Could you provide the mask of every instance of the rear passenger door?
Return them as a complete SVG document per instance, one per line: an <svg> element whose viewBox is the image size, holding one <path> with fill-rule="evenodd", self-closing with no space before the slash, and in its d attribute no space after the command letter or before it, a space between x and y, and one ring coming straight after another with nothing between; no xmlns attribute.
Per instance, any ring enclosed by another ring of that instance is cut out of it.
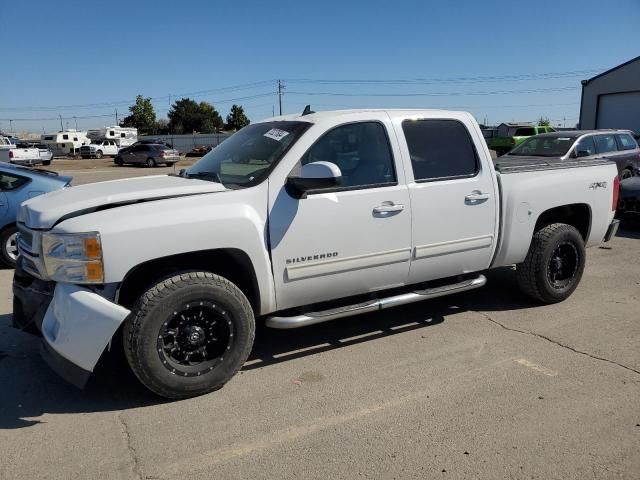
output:
<svg viewBox="0 0 640 480"><path fill-rule="evenodd" d="M404 120L399 126L404 135L404 156L409 159L407 170L408 184L412 208L412 258L409 277L409 284L483 270L490 265L497 234L497 199L495 177L489 165L480 161L479 151L485 154L480 136L475 130L470 131L463 120L427 118Z"/></svg>

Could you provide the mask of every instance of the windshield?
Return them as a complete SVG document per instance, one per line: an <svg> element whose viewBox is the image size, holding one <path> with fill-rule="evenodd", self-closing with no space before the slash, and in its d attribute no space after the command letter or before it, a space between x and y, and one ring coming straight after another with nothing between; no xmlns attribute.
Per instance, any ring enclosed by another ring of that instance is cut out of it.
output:
<svg viewBox="0 0 640 480"><path fill-rule="evenodd" d="M290 148L311 125L307 122L283 121L275 121L250 125L243 128L208 153L186 171L184 176L202 178L242 186L249 186L257 184L265 178L271 170Z"/></svg>
<svg viewBox="0 0 640 480"><path fill-rule="evenodd" d="M535 136L528 139L508 153L509 155L522 156L534 156L551 157L564 156L575 142L576 137L541 136Z"/></svg>

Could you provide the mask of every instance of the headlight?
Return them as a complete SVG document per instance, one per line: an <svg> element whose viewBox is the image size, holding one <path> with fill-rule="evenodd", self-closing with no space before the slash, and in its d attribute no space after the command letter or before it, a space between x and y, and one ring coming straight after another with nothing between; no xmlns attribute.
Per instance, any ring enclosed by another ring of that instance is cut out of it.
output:
<svg viewBox="0 0 640 480"><path fill-rule="evenodd" d="M51 280L59 282L87 284L104 283L104 271L100 235L96 232L67 234L47 233L42 234L42 253L47 275Z"/></svg>

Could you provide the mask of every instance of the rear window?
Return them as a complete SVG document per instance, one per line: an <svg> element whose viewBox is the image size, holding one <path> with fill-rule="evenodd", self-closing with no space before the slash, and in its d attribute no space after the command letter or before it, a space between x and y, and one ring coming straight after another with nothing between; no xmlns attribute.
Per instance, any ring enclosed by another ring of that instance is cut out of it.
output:
<svg viewBox="0 0 640 480"><path fill-rule="evenodd" d="M531 127L526 127L528 128L520 128L516 129L514 136L532 136L536 134L535 128Z"/></svg>
<svg viewBox="0 0 640 480"><path fill-rule="evenodd" d="M30 180L27 178L3 172L0 172L0 190L5 191L9 191L18 188L28 182Z"/></svg>
<svg viewBox="0 0 640 480"><path fill-rule="evenodd" d="M419 182L432 180L474 176L478 171L479 162L475 148L466 127L460 122L453 120L437 120L407 120L403 122L402 126L409 150L415 180Z"/></svg>
<svg viewBox="0 0 640 480"><path fill-rule="evenodd" d="M615 138L613 134L606 135L595 135L596 151L598 153L604 153L617 151L617 144Z"/></svg>
<svg viewBox="0 0 640 480"><path fill-rule="evenodd" d="M637 147L635 140L628 134L617 134L616 138L618 145L619 150L631 150Z"/></svg>

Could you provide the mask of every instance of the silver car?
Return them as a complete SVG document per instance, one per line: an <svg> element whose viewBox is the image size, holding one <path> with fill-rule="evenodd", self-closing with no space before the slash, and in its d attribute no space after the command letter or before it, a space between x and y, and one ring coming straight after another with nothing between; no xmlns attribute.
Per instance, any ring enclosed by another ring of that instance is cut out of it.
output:
<svg viewBox="0 0 640 480"><path fill-rule="evenodd" d="M160 164L164 164L168 166L172 166L180 160L179 152L163 144L138 144L120 151L114 160L115 164L120 166L126 164L136 164L145 165L148 167L154 167Z"/></svg>

